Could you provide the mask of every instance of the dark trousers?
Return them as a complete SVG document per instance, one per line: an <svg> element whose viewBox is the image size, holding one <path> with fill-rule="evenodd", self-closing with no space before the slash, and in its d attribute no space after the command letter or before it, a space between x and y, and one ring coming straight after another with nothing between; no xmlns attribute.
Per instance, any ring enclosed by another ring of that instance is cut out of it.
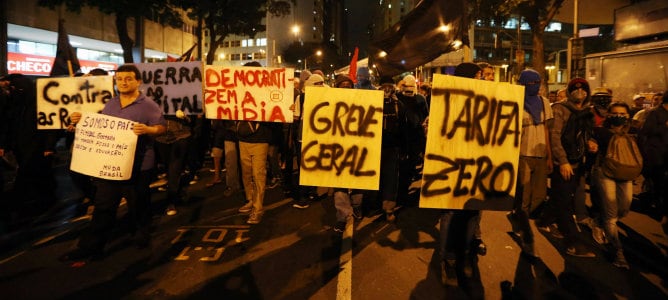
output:
<svg viewBox="0 0 668 300"><path fill-rule="evenodd" d="M440 221L440 247L441 257L443 260L450 259L459 259L469 252L469 248L474 235L476 224L476 217L480 212L476 210L443 210Z"/></svg>
<svg viewBox="0 0 668 300"><path fill-rule="evenodd" d="M122 197L126 197L128 208L128 218L131 228L131 233L143 238L148 238L151 219L151 212L150 208L151 198L151 194L149 186L153 178L153 170L148 170L134 173L131 180L123 181L117 181L98 179L95 180L96 191L95 208L91 222L80 238L78 245L80 249L97 252L101 252L112 234L116 223L116 217L118 206Z"/></svg>
<svg viewBox="0 0 668 300"><path fill-rule="evenodd" d="M580 179L583 174L582 167L574 168L574 174L569 180L565 180L559 172L558 166L555 166L555 170L550 175L550 196L542 215L536 225L542 227L556 222L559 229L564 235L566 246L572 246L576 243L577 237L576 238L577 229L574 218L574 202L576 189L580 183Z"/></svg>
<svg viewBox="0 0 668 300"><path fill-rule="evenodd" d="M183 138L169 144L160 143L156 143L156 146L162 161L167 166L167 199L170 204L175 204L180 201L180 193L182 189L182 184L181 175L185 168L188 157L188 152L192 139L190 138Z"/></svg>

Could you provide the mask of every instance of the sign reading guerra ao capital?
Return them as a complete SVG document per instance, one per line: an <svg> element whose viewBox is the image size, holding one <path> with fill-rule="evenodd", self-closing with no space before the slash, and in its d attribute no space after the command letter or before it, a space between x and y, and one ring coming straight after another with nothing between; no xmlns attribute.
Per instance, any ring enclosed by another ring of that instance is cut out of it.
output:
<svg viewBox="0 0 668 300"><path fill-rule="evenodd" d="M519 156L524 93L523 86L435 74L434 76L421 190L420 207L431 208L493 210L508 210L512 208L516 185Z"/></svg>
<svg viewBox="0 0 668 300"><path fill-rule="evenodd" d="M141 63L135 64L140 71L142 78L142 84L140 88L146 95L154 100L162 109L165 115L175 115L177 110L181 110L188 115L197 115L203 113L202 95L202 63L197 61L191 62L174 62L152 63Z"/></svg>
<svg viewBox="0 0 668 300"><path fill-rule="evenodd" d="M206 117L210 119L218 119L275 122L291 123L293 119L290 107L294 102L294 70L289 68L236 67L211 66L207 65L204 69L204 102Z"/></svg>

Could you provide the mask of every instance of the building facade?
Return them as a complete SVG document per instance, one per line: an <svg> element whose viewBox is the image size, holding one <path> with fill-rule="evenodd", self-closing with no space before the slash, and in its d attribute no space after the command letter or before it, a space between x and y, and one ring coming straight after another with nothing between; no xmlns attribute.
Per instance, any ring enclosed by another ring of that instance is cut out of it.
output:
<svg viewBox="0 0 668 300"><path fill-rule="evenodd" d="M65 27L70 39L70 43L76 50L84 73L93 68L114 69L118 65L124 63L122 51L116 28L114 16L105 14L91 7L82 7L81 13L69 12L62 6L54 10L38 5L38 0L6 0L3 8L7 26L7 72L31 75L48 75L56 52L57 33L59 19L65 20ZM182 16L185 23L181 29L163 26L149 18L141 19L144 33L135 56L135 62L166 61L167 55L178 57L196 42L195 22L187 18L184 12ZM137 25L134 19L130 18L128 24L130 37L134 40Z"/></svg>

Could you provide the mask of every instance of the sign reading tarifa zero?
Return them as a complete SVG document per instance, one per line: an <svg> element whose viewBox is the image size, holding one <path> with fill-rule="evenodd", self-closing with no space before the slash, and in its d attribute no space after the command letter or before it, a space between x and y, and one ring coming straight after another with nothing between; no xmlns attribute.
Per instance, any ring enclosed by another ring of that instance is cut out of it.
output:
<svg viewBox="0 0 668 300"><path fill-rule="evenodd" d="M435 208L493 210L511 210L516 185L521 133L521 119L523 110L524 86L435 74L433 82L432 97L430 110L421 190L420 207Z"/></svg>

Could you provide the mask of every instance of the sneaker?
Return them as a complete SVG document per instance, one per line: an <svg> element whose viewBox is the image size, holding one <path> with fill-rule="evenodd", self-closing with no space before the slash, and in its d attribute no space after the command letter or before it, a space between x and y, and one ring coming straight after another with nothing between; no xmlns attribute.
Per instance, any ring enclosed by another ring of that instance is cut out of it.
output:
<svg viewBox="0 0 668 300"><path fill-rule="evenodd" d="M272 189L277 187L280 183L280 178L276 177L274 177L266 187L268 189Z"/></svg>
<svg viewBox="0 0 668 300"><path fill-rule="evenodd" d="M174 205L173 204L169 204L166 210L166 215L171 216L175 215L177 214L177 210L176 210Z"/></svg>
<svg viewBox="0 0 668 300"><path fill-rule="evenodd" d="M229 197L235 193L235 190L229 187L226 187L226 188L223 193L223 194L225 197Z"/></svg>
<svg viewBox="0 0 668 300"><path fill-rule="evenodd" d="M527 255L533 258L537 258L539 256L536 254L535 245L534 243L523 243L522 246L522 253Z"/></svg>
<svg viewBox="0 0 668 300"><path fill-rule="evenodd" d="M359 204L358 206L353 206L353 210L352 214L353 218L357 220L361 220L363 217L363 213L362 208Z"/></svg>
<svg viewBox="0 0 668 300"><path fill-rule="evenodd" d="M249 217L246 223L249 224L259 224L261 221L262 215L263 213L259 212L261 213L252 212Z"/></svg>
<svg viewBox="0 0 668 300"><path fill-rule="evenodd" d="M239 211L237 212L242 213L250 213L252 210L252 205L250 201L249 201L237 210Z"/></svg>
<svg viewBox="0 0 668 300"><path fill-rule="evenodd" d="M519 237L521 236L521 232L519 224L516 218L517 217L513 212L509 212L506 216L509 221L510 222L513 234Z"/></svg>
<svg viewBox="0 0 668 300"><path fill-rule="evenodd" d="M458 282L457 280L455 260L442 260L441 263L441 276L442 284L448 286L457 286Z"/></svg>
<svg viewBox="0 0 668 300"><path fill-rule="evenodd" d="M592 237L595 242L600 245L603 245L608 243L607 239L603 230L599 226L595 225L591 226L592 232Z"/></svg>
<svg viewBox="0 0 668 300"><path fill-rule="evenodd" d="M95 206L93 205L89 205L87 208L86 215L88 216L92 216L94 212Z"/></svg>
<svg viewBox="0 0 668 300"><path fill-rule="evenodd" d="M191 181L190 180L189 185L193 185L197 183L199 179L199 178L196 174Z"/></svg>
<svg viewBox="0 0 668 300"><path fill-rule="evenodd" d="M487 248L485 243L483 242L481 238L475 238L472 242L472 249L474 249L477 253L477 254L481 256L485 256L487 252Z"/></svg>
<svg viewBox="0 0 668 300"><path fill-rule="evenodd" d="M545 226L537 226L537 229L545 233L547 233L551 235L553 237L558 239L562 239L564 238L563 234L559 231L557 225L553 223L554 224L552 224Z"/></svg>
<svg viewBox="0 0 668 300"><path fill-rule="evenodd" d="M593 252L580 245L578 245L574 246L568 247L566 253L569 255L577 257L592 258L596 256Z"/></svg>
<svg viewBox="0 0 668 300"><path fill-rule="evenodd" d="M396 216L393 211L385 211L386 221L392 223L396 221Z"/></svg>
<svg viewBox="0 0 668 300"><path fill-rule="evenodd" d="M166 192L167 190L166 186L161 186L156 189L160 192Z"/></svg>
<svg viewBox="0 0 668 300"><path fill-rule="evenodd" d="M584 226L591 229L597 224L594 223L596 223L592 218L588 217L585 218L580 220L576 220L578 227ZM581 232L581 229L580 230Z"/></svg>
<svg viewBox="0 0 668 300"><path fill-rule="evenodd" d="M333 228L334 231L338 233L343 233L345 230L347 223L344 221L337 221L334 227Z"/></svg>
<svg viewBox="0 0 668 300"><path fill-rule="evenodd" d="M628 270L630 269L630 266L626 260L622 250L620 250L622 249L618 250L615 256L615 258L612 264L616 267Z"/></svg>
<svg viewBox="0 0 668 300"><path fill-rule="evenodd" d="M309 207L310 205L307 200L298 200L300 201L295 201L292 205L292 207L300 209L304 209Z"/></svg>
<svg viewBox="0 0 668 300"><path fill-rule="evenodd" d="M155 188L166 185L168 181L165 178L161 178L153 182L148 186L151 188Z"/></svg>

